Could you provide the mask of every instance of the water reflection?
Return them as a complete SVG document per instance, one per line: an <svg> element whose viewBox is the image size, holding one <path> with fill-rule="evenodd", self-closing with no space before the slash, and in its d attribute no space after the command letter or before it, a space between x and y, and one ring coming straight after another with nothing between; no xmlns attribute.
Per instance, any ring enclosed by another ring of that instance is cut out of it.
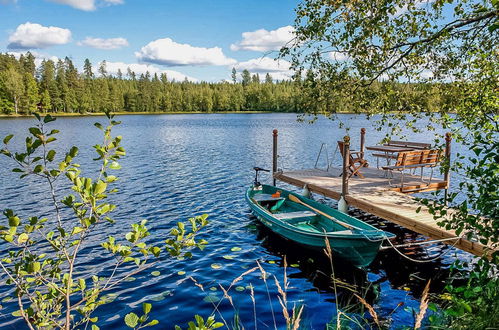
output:
<svg viewBox="0 0 499 330"><path fill-rule="evenodd" d="M196 313L206 317L214 310L213 304L204 300L207 295L222 297L220 289L210 291L211 287L225 286L259 261L269 274L283 281L283 255L288 259L289 293L290 304L305 304L304 324L308 328L321 329L334 318L336 300L345 307L354 302L355 309L361 308L352 292L357 291L380 310L381 316L391 315L394 327L412 326L411 313L399 308L392 312L401 301L406 306L418 308L420 294L427 280L432 278L432 292L439 293L456 253L463 259L470 256L439 244L401 249L413 259L430 259L446 251L451 251L442 258L423 264L410 261L390 250L382 251L367 270L360 270L339 259L333 261L337 293L336 297L331 280L332 271L329 260L320 253L305 250L273 234L255 222L244 199L244 192L253 179L252 165L268 167L271 162L272 129L279 128L279 167L293 169L313 167L321 142L327 142L334 147L344 134L335 121L320 120L312 126L297 122L294 114L231 115L227 114L197 115L119 116L123 123L114 132L121 135L128 155L121 161L122 169L118 174L120 193L111 200L119 206L113 216L118 222L95 233L84 252L81 266L89 273L109 271L113 260L107 255L99 255L99 243L109 235L128 231L132 223L148 218L152 240L162 241L176 221L208 212L211 225L201 236L209 241L208 247L189 261L161 260L149 271L136 275L134 281L124 283L111 293L115 295L113 303L97 310L100 326L107 328L125 328L120 316L139 309L142 302L148 301L154 303L153 312L163 328L172 328L176 323L185 328ZM273 328L273 309L279 327L283 325L275 284L268 280L269 290L256 272L238 283L243 291L231 290L239 317L248 329L253 327L254 315L248 286L253 285L259 328ZM45 215L50 211L43 202L46 193L43 186L23 187L4 156L0 158L0 209L13 208L22 216ZM57 141L58 154L62 154L74 144L80 147L79 162L87 173L94 155L91 147L101 139L93 123L104 118L60 118L52 125L61 131ZM423 239L419 235L369 215L353 210L353 215L380 228L397 234L397 242L406 243ZM0 120L0 138L13 132L17 135L11 142L13 148L21 148L26 130L34 122L30 119ZM352 129L352 140L357 147L359 127L367 127L369 143L377 143L385 133L375 131L370 123L361 116L353 118L345 117ZM5 328L20 328L23 324L10 315L17 308L14 301L1 302L0 327ZM235 310L225 299L218 307L221 316L232 322ZM203 293L189 278L194 278L209 291ZM0 287L0 299L9 295L6 287ZM458 146L453 146L453 152L466 153ZM160 271L160 276L152 276L151 271ZM220 268L213 269L212 264L220 264ZM422 142L432 137L419 137ZM264 175L261 182L270 182ZM333 206L335 201L323 200ZM273 302L268 302L269 291Z"/></svg>

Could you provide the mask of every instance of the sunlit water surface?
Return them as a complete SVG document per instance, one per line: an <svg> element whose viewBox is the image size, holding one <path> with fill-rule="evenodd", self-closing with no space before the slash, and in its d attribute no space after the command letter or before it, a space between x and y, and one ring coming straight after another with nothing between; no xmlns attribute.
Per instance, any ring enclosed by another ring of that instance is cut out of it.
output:
<svg viewBox="0 0 499 330"><path fill-rule="evenodd" d="M179 261L164 257L151 268L138 274L112 291L109 297L113 302L98 309L99 325L105 328L125 328L123 316L132 311L141 312L141 302L153 302L152 317L158 319L162 328L172 328L176 324L184 326L198 314L206 317L215 311L216 319L232 324L236 312L245 328L264 328L285 327L274 277L283 285L284 259L286 254L288 282L287 294L288 306L304 306L302 324L311 329L324 329L326 324L335 320L336 302L352 316L364 311L352 292L356 291L375 307L381 319L391 319L393 328L414 324L412 308L418 308L420 295L427 280L433 279L432 292L440 294L451 263L457 258L470 258L469 254L438 244L402 250L411 258L428 261L445 252L445 256L426 263L414 263L390 250L381 251L376 260L365 270L358 270L341 260L333 260L337 296L330 280L331 264L322 255L308 251L275 235L257 223L244 199L244 193L253 178L252 166L271 167L272 128L279 129L279 167L285 169L313 168L321 142L329 142L329 157L337 164L341 163L338 153L333 157L336 142L345 134L336 121L321 119L313 125L297 122L295 114L220 114L190 115L168 115L120 116L122 123L113 133L122 135L127 155L121 162L119 194L111 196L118 209L113 213L117 223L93 234L81 255L81 271L87 274L108 275L114 259L102 252L98 245L109 235L119 235L129 229L131 224L147 218L152 240L163 241L177 221L205 213L209 215L210 224L201 237L209 241L208 247L202 252L196 250L191 260ZM30 180L21 181L10 170L14 165L5 157L0 157L0 209L12 208L23 217L48 215L51 211L45 186ZM73 145L80 147L78 161L87 172L97 167L91 160L95 156L91 146L101 141L100 131L92 125L97 121L105 123L104 117L82 117L78 118L61 118L51 125L59 130L57 149L61 155ZM340 117L350 128L354 148L358 146L360 127L367 127L367 146L378 143L386 132L373 130L372 123L360 116L345 115ZM351 210L351 214L378 227L397 234L399 243L420 240L422 236L357 210ZM13 150L19 150L29 126L35 123L30 119L1 119L0 124L0 138L12 132L17 135L11 142ZM0 326L7 328L23 328L23 323L10 315L17 307L7 286L1 286ZM257 265L257 260L269 275L265 282L259 270L245 276L229 291L233 304L224 298L219 285L226 287L238 276ZM433 135L410 135L414 141L431 142ZM0 252L5 253L5 245L0 245ZM250 287L254 288L254 305ZM454 146L453 152L459 152L459 146ZM202 290L189 277L201 284ZM125 271L132 271L135 267L129 266ZM334 206L335 201L323 200ZM261 178L268 183L269 176Z"/></svg>

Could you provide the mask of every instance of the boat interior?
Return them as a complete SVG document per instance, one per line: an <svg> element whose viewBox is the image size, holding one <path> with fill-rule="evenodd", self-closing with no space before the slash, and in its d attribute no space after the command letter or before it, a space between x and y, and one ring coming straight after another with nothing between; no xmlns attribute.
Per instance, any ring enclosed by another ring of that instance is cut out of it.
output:
<svg viewBox="0 0 499 330"><path fill-rule="evenodd" d="M341 232L348 233L352 233L347 228L330 220L323 216L314 212L307 207L294 202L284 197L274 197L270 194L261 193L263 194L256 194L252 197L258 204L272 214L273 217L279 220L284 221L295 227L305 231L319 233L329 233L333 232L337 233Z"/></svg>

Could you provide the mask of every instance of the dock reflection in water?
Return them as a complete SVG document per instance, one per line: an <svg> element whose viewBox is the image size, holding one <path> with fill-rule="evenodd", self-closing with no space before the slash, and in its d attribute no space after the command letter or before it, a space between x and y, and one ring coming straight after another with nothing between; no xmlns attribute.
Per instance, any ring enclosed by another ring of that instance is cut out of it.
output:
<svg viewBox="0 0 499 330"><path fill-rule="evenodd" d="M252 166L267 166L271 159L272 129L278 128L282 137L280 146L281 164L284 168L307 168L314 164L319 146L325 141L337 141L345 133L331 120L319 120L313 125L296 122L296 114L195 114L178 115L119 116L122 123L114 133L122 136L127 155L120 163L123 168L118 172L120 192L109 201L119 206L112 216L118 221L112 226L105 226L92 236L82 254L82 274L96 274L102 276L112 271L114 258L102 253L99 244L109 236L129 231L131 224L146 218L151 234L150 239L161 243L176 223L191 216L207 213L211 223L201 236L210 242L204 251L195 253L193 259L180 261L164 258L152 268L134 276L134 281L125 282L111 292L112 303L99 307L96 314L100 328L125 329L123 316L131 312L141 313L141 302L150 302L154 305L150 316L160 321L160 328L172 329L176 323L184 329L197 313L206 319L214 310L213 300L224 298L219 284L226 287L242 273L254 268L257 260L269 275L266 286L257 272L244 277L231 292L236 309L226 300L221 301L216 313L217 321L223 316L231 325L236 311L246 329L254 328L254 310L249 287L253 286L259 329L273 328L273 312L279 329L285 326L273 276L283 282L283 255L287 257L289 281L288 296L289 304L304 305L303 324L306 328L321 329L335 317L336 309L329 260L319 253L309 252L278 237L256 223L244 198L244 193L253 179ZM469 258L468 254L453 249L443 257L428 263L414 263L389 250L381 251L373 263L363 271L335 258L333 262L338 300L341 308L353 304L358 312L363 308L352 294L353 289L374 305L381 318L391 317L394 329L414 325L412 313L404 307L419 308L419 295L428 279L432 279L431 292L440 293L449 267L457 253L460 259ZM43 185L25 186L11 170L13 166L5 157L0 157L0 209L12 208L23 217L49 215L51 208L45 203L46 191ZM96 121L105 122L104 118L90 117L58 118L51 126L61 131L57 143L57 155L63 155L73 144L80 148L78 161L90 176L95 165L91 160L95 156L92 147L102 139L93 125ZM10 315L18 308L8 287L0 285L0 328L5 329L23 329L23 322ZM0 124L0 138L12 133L17 134L10 143L16 151L22 147L27 130L33 123L33 119L1 119ZM423 238L405 229L354 210L351 214L379 228L397 234L399 243L409 243ZM401 249L413 259L430 259L449 249L441 244ZM353 131L371 125L361 115L348 120ZM381 140L384 133L370 130L370 140ZM204 286L204 292L190 280L191 276ZM5 252L6 245L0 243L0 252ZM466 153L456 145L455 152ZM401 301L405 305L393 312ZM269 182L269 177L262 177L261 182ZM125 272L134 270L131 265Z"/></svg>

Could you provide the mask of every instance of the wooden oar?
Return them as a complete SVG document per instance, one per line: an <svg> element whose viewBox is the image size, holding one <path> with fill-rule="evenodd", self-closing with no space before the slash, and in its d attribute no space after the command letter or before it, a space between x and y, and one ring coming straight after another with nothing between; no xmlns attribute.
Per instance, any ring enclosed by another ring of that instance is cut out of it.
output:
<svg viewBox="0 0 499 330"><path fill-rule="evenodd" d="M315 212L335 222L340 225L352 230L361 230L363 231L364 229L357 227L353 226L349 224L339 220L319 210L309 205L302 201L297 197L289 193L288 197L291 201L302 204L303 205L309 208Z"/></svg>

